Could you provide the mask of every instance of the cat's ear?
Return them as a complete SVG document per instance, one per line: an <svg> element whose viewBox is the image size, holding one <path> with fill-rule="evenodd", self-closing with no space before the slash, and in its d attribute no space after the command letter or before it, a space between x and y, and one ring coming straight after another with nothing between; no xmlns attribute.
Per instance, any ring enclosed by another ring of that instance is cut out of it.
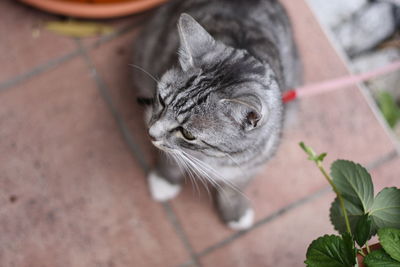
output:
<svg viewBox="0 0 400 267"><path fill-rule="evenodd" d="M215 40L196 20L186 13L182 13L179 19L178 26L178 30L180 39L180 43L179 60L183 70L186 70L191 67L196 66L196 61L207 52L215 46Z"/></svg>
<svg viewBox="0 0 400 267"><path fill-rule="evenodd" d="M244 130L249 131L258 127L261 120L264 114L263 113L261 103L258 101L256 101L252 98L236 98L232 99L223 99L219 101L225 106L225 112L228 117L232 119L236 122L241 125Z"/></svg>

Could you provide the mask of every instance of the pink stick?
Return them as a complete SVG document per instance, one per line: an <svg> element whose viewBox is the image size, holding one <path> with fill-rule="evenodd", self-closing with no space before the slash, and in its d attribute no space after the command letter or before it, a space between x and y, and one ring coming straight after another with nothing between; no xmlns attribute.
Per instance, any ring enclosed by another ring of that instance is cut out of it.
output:
<svg viewBox="0 0 400 267"><path fill-rule="evenodd" d="M338 78L322 82L312 84L303 86L295 89L298 97L300 98L304 96L309 96L321 93L356 84L384 74L392 72L400 68L400 60L397 60L386 66L367 72L355 75L351 75Z"/></svg>

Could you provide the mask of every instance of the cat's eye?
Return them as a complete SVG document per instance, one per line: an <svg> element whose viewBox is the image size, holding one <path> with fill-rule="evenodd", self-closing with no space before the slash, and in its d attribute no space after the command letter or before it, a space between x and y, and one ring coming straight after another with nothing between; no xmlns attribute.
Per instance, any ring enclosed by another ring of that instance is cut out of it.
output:
<svg viewBox="0 0 400 267"><path fill-rule="evenodd" d="M185 129L181 127L179 128L181 129L179 129L181 133L184 138L190 141L192 141L196 139L190 132Z"/></svg>
<svg viewBox="0 0 400 267"><path fill-rule="evenodd" d="M165 103L160 94L158 94L158 100L161 106L164 107L165 107Z"/></svg>

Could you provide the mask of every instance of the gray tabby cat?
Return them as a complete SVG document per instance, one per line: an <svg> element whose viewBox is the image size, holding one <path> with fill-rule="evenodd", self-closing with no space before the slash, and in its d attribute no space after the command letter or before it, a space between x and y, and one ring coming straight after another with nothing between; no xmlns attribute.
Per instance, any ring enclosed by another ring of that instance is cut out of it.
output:
<svg viewBox="0 0 400 267"><path fill-rule="evenodd" d="M281 99L282 91L298 85L300 78L299 63L289 20L282 6L276 0L173 0L158 9L154 16L137 39L134 63L150 73L162 78L156 83L141 72L135 71L134 80L140 96L139 101L149 105L149 113L148 124L150 137L154 145L176 160L172 161L160 156L155 167L148 176L150 191L155 200L164 201L171 199L179 193L181 181L185 174L177 165L184 166L188 175L197 174L196 179L205 179L217 188L217 206L223 220L233 229L246 229L252 225L254 213L242 192L244 188L276 150L280 139L284 113Z"/></svg>

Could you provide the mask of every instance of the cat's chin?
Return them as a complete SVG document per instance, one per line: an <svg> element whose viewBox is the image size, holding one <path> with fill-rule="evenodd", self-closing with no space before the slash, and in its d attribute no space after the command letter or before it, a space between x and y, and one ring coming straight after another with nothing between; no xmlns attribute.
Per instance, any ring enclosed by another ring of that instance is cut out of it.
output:
<svg viewBox="0 0 400 267"><path fill-rule="evenodd" d="M152 144L159 149L163 151L172 153L174 150L174 149L164 144L163 141L152 141Z"/></svg>
<svg viewBox="0 0 400 267"><path fill-rule="evenodd" d="M190 151L189 153L201 158L205 156L213 158L221 158L226 157L228 156L224 153L216 151L217 152L213 151L201 150L203 151Z"/></svg>

